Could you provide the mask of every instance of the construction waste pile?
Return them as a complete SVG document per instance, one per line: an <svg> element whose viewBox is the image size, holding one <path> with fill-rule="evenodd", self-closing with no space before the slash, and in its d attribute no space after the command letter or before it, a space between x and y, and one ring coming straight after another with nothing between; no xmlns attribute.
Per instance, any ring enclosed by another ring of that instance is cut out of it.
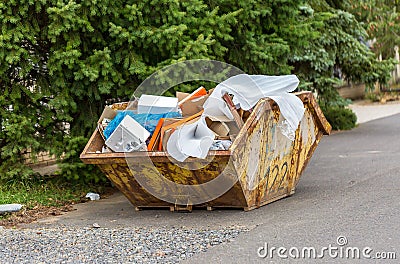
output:
<svg viewBox="0 0 400 264"><path fill-rule="evenodd" d="M202 86L191 93L176 92L176 97L169 97L143 94L138 98L130 102L124 110L114 110L108 105L104 110L98 122L98 128L104 140L104 145L100 153L144 151L165 151L173 158L182 162L189 157L205 158L210 150L228 150L237 134L259 100L267 97L275 101L279 107L283 119L278 126L282 134L293 141L297 128L305 110L302 101L296 96L290 93L297 88L299 81L295 75L277 76L251 75L241 74L232 77L218 84L215 88L208 91Z"/></svg>

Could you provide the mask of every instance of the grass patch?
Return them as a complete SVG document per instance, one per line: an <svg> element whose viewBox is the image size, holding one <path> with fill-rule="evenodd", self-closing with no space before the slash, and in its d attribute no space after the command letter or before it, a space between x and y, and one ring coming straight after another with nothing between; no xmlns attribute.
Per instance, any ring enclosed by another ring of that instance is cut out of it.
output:
<svg viewBox="0 0 400 264"><path fill-rule="evenodd" d="M68 183L61 183L54 181L37 181L33 182L14 182L1 184L0 191L0 204L18 203L22 204L29 209L31 209L38 205L49 206L59 206L63 205L67 202L73 202L79 200L84 191L84 188L71 188Z"/></svg>
<svg viewBox="0 0 400 264"><path fill-rule="evenodd" d="M104 198L116 191L108 183L98 184L94 184L72 183L61 177L49 177L45 178L38 176L25 181L0 181L0 204L18 203L24 205L22 209L18 212L8 213L0 215L0 226L14 228L22 224L27 224L44 217L60 215L66 212L73 210L72 204L88 201L85 197L87 192L95 192L100 194Z"/></svg>
<svg viewBox="0 0 400 264"><path fill-rule="evenodd" d="M70 183L56 178L44 180L39 179L28 181L0 182L0 204L5 204L18 203L24 205L24 209L29 210L46 207L59 207L70 204L81 202L85 199L84 197L87 192L96 192L101 194L110 191L104 186L90 186ZM11 214L6 214L4 215L0 215L0 219L5 219Z"/></svg>

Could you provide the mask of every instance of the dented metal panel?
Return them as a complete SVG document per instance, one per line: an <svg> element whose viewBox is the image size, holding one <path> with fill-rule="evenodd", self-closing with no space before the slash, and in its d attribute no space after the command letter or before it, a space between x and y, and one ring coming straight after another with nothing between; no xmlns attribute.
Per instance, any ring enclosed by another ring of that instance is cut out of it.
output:
<svg viewBox="0 0 400 264"><path fill-rule="evenodd" d="M97 164L105 174L130 201L136 207L170 207L185 206L190 209L194 206L205 206L209 209L215 207L237 207L249 210L256 208L286 196L293 194L301 174L312 155L322 136L330 133L331 127L324 117L311 92L303 92L296 95L304 102L306 112L296 132L295 141L290 141L280 131L279 124L281 116L278 108L272 100L263 99L257 104L233 143L229 151L210 151L209 155L205 161L193 158L179 164L173 162L165 152L134 152L126 155L122 153L108 153L100 154L96 153L104 143L97 128L81 155L81 159L87 164ZM179 193L179 188L166 184L166 180L180 184L199 186L196 190L196 196L206 196L210 191L207 187L207 183L219 177L222 171L230 177L235 179L235 183L228 191L201 204L193 204L193 198L184 193ZM162 200L162 196L168 194L176 198L175 202ZM139 184L138 179L146 180L146 188Z"/></svg>

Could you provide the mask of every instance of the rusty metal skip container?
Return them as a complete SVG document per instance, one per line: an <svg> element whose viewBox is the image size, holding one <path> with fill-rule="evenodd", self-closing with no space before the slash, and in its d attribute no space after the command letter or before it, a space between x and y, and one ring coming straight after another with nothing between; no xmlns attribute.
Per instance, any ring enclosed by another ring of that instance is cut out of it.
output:
<svg viewBox="0 0 400 264"><path fill-rule="evenodd" d="M150 152L110 153L98 153L102 148L104 141L97 128L91 137L80 157L85 164L96 164L113 184L126 196L136 209L147 207L167 207L171 210L190 210L194 207L204 207L210 210L217 207L242 208L247 211L264 205L293 194L300 177L323 135L328 135L331 131L331 127L325 118L314 97L311 92L301 92L296 94L303 102L305 109L305 114L296 131L294 141L291 141L281 134L278 127L280 115L279 107L270 99L261 99L257 104L234 140L229 150L221 151L210 151L205 161L195 158L189 158L182 164L176 164L167 153L162 151ZM233 180L233 184L227 191L200 204L193 203L190 196L182 198L185 194L179 193L177 189L168 185L164 185L160 175L169 181L179 184L197 186L204 186L197 189L198 195L206 196L208 191L205 183L215 180L222 172ZM149 179L148 184L161 195L156 195L139 183L138 179ZM162 199L163 194L167 194L172 197L177 196L175 201ZM118 109L118 104L113 106Z"/></svg>

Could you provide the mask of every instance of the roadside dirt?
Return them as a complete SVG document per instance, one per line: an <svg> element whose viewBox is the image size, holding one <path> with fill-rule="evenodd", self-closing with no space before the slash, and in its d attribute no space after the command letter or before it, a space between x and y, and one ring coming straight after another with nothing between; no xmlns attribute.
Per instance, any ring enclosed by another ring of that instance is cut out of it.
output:
<svg viewBox="0 0 400 264"><path fill-rule="evenodd" d="M44 217L60 215L66 212L74 210L72 204L67 204L69 205L64 205L60 207L48 206L35 206L34 208L30 209L23 208L21 211L7 214L3 215L3 219L0 219L0 226L8 228L18 228L18 225L30 223Z"/></svg>

